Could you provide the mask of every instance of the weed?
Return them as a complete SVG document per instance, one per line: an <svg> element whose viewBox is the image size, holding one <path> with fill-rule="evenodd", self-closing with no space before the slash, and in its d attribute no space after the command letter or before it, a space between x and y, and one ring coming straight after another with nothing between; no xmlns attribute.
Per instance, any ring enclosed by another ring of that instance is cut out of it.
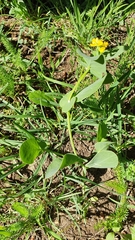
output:
<svg viewBox="0 0 135 240"><path fill-rule="evenodd" d="M134 237L134 228L131 228L131 234L123 236L121 232L132 206L129 202L130 196L127 195L129 181L133 185L135 176L134 159L128 159L125 149L134 146L134 140L130 134L134 128L134 99L132 95L135 86L134 77L134 19L129 23L124 19L131 14L134 4L128 4L124 1L119 0L115 1L86 1L82 2L73 0L64 2L51 0L45 4L40 0L35 3L31 1L20 1L14 0L9 3L8 1L2 2L0 9L2 14L9 9L9 15L16 19L16 23L20 26L16 40L12 39L14 26L9 26L3 21L0 36L1 41L0 50L0 95L0 125L1 129L0 150L0 177L1 183L0 198L1 214L0 218L1 222L0 231L1 239L17 239L22 236L29 239L35 227L35 234L42 230L43 238L65 239L67 230L59 230L60 223L55 225L56 219L60 219L63 212L70 220L70 226L74 225L81 236L80 224L83 219L87 222L87 217L90 210L100 199L96 196L91 196L92 192L97 186L114 194L117 198L110 198L116 205L115 211L101 224L108 233L106 239L114 239L117 233L122 239ZM91 168L113 168L114 179L105 183L97 183L89 179L89 172ZM89 157L79 152L77 134L80 142L87 141L87 148L91 142L94 150ZM115 30L119 31L121 26L126 27L126 37L120 42ZM67 151L65 144L68 140L70 146ZM110 35L113 30L115 35ZM126 108L126 104L131 107Z"/></svg>

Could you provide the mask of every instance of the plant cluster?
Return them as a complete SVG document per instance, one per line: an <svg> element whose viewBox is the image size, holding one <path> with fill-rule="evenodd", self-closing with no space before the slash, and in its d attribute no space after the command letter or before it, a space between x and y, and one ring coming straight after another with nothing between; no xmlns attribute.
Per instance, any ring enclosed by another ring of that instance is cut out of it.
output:
<svg viewBox="0 0 135 240"><path fill-rule="evenodd" d="M0 219L0 233L1 239L17 239L24 234L27 240L34 228L44 231L44 237L49 236L55 239L65 239L64 233L55 226L54 219L61 212L67 214L79 230L79 225L72 212L76 213L80 219L86 219L90 208L99 198L89 197L93 188L99 186L117 195L117 201L112 198L109 199L116 204L115 211L104 221L96 225L105 229L107 240L113 240L117 234L122 239L134 239L134 227L130 227L131 233L124 235L120 232L128 218L128 213L133 207L132 201L133 197L127 195L129 183L133 185L135 180L135 169L134 158L128 158L128 151L134 147L134 112L135 101L133 96L135 84L134 52L135 48L134 32L135 25L134 17L128 24L125 19L133 15L134 3L128 4L124 1L119 0L103 1L105 0L81 2L74 0L66 1L65 5L60 1L50 1L48 5L39 0L34 4L31 0L27 1L12 0L10 3L6 1L2 3L0 10L4 17L5 10L13 21L12 27L5 28L6 23L3 19L0 31L1 48L0 53L0 124L1 128L0 139L0 175L1 185L0 196L2 213ZM104 183L99 183L89 180L88 173L91 169L108 169L112 169L114 179ZM78 133L80 143L84 139L92 143L94 149L89 157L79 154L75 137ZM116 29L120 30L122 26L126 32L123 42L119 42ZM62 150L68 138L70 151ZM36 164L28 177L23 173ZM18 37L13 40L13 29L18 30ZM65 69L71 65L69 74ZM4 212L4 208L7 208L8 215ZM13 176L19 176L13 182ZM114 37L111 36L111 31L114 31ZM55 212L55 217L51 212Z"/></svg>

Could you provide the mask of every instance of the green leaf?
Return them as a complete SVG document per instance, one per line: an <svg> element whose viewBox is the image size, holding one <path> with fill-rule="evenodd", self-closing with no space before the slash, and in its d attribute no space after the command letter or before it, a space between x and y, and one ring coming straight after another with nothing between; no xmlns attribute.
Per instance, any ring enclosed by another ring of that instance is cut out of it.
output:
<svg viewBox="0 0 135 240"><path fill-rule="evenodd" d="M13 203L12 208L19 213L20 213L21 216L27 218L28 218L29 214L29 211L28 210L23 203L18 202L14 202L16 203Z"/></svg>
<svg viewBox="0 0 135 240"><path fill-rule="evenodd" d="M92 159L92 160L85 165L88 168L113 168L117 167L118 163L118 159L117 155L113 152L108 150L103 150L105 151L98 152Z"/></svg>
<svg viewBox="0 0 135 240"><path fill-rule="evenodd" d="M6 227L2 225L0 225L0 231L6 230Z"/></svg>
<svg viewBox="0 0 135 240"><path fill-rule="evenodd" d="M102 78L96 81L87 87L85 88L80 92L76 95L77 101L78 102L80 102L85 99L89 97L97 91L101 86L104 81L105 77Z"/></svg>
<svg viewBox="0 0 135 240"><path fill-rule="evenodd" d="M107 51L103 54L106 55L106 60L108 60L116 58L128 49L128 47L124 46L116 46L118 47L111 49L113 50Z"/></svg>
<svg viewBox="0 0 135 240"><path fill-rule="evenodd" d="M29 93L29 97L30 101L35 102L33 103L48 107L54 106L58 106L58 105L54 100L53 94L42 92L44 91L37 90Z"/></svg>
<svg viewBox="0 0 135 240"><path fill-rule="evenodd" d="M39 205L35 207L35 205L33 209L31 209L31 217L36 219L40 217L38 216L42 215L40 214L44 212L44 208L42 204L39 204Z"/></svg>
<svg viewBox="0 0 135 240"><path fill-rule="evenodd" d="M112 143L113 142L105 141L100 141L102 142L97 142L95 145L96 152L100 152L104 150L107 150L108 148Z"/></svg>
<svg viewBox="0 0 135 240"><path fill-rule="evenodd" d="M9 228L8 226L9 231L13 233L13 232L17 232L21 231L24 226L24 221L22 220L19 221L12 224L10 224Z"/></svg>
<svg viewBox="0 0 135 240"><path fill-rule="evenodd" d="M85 160L81 158L76 156L73 154L67 153L69 154L65 154L63 158L63 159L57 157L53 157L53 160L47 169L45 176L45 179L49 178L53 176L54 176L54 173L55 175L57 171L66 167L67 166L69 166L78 162L78 163L82 164L84 161Z"/></svg>
<svg viewBox="0 0 135 240"><path fill-rule="evenodd" d="M107 133L107 125L102 121L99 123L97 137L97 141L99 142L104 138L105 140Z"/></svg>
<svg viewBox="0 0 135 240"><path fill-rule="evenodd" d="M0 88L0 94L3 93L8 86L8 83L6 83L5 86Z"/></svg>
<svg viewBox="0 0 135 240"><path fill-rule="evenodd" d="M26 164L32 164L37 157L41 154L41 149L39 145L35 139L29 139L24 142L22 144L19 151L19 155L23 163L24 162Z"/></svg>
<svg viewBox="0 0 135 240"><path fill-rule="evenodd" d="M83 159L73 154L68 153L64 155L60 169L62 169L67 166L69 166L78 162L79 163L81 164L85 161Z"/></svg>
<svg viewBox="0 0 135 240"><path fill-rule="evenodd" d="M46 82L50 82L54 84L64 86L62 87L67 87L72 89L74 86L73 84L70 84L63 81L59 81L55 79L50 78L41 73L40 72L42 78L44 78L46 80L48 81Z"/></svg>
<svg viewBox="0 0 135 240"><path fill-rule="evenodd" d="M107 240L115 240L115 234L112 232L111 232L107 234L106 239Z"/></svg>
<svg viewBox="0 0 135 240"><path fill-rule="evenodd" d="M45 228L47 232L48 233L55 239L59 240L63 240L60 236L49 228L47 227L45 227Z"/></svg>
<svg viewBox="0 0 135 240"><path fill-rule="evenodd" d="M97 60L92 62L90 66L90 72L95 76L98 78L102 78L105 73L106 75L106 64L105 57L102 55L100 55L100 56Z"/></svg>
<svg viewBox="0 0 135 240"><path fill-rule="evenodd" d="M9 232L8 231L0 230L0 235L4 236L4 237L10 237L13 234ZM6 239L4 238L4 240ZM8 239L10 239L8 238ZM7 238L6 238L7 239Z"/></svg>
<svg viewBox="0 0 135 240"><path fill-rule="evenodd" d="M49 178L55 175L60 168L62 161L62 159L54 156L53 159L53 160L49 166L48 167L45 175L45 179Z"/></svg>
<svg viewBox="0 0 135 240"><path fill-rule="evenodd" d="M61 109L62 107L62 112L67 113L69 110L70 112L70 110L73 106L76 100L76 97L72 97L70 100L71 91L69 92L63 96L64 97L60 100L60 104L59 102Z"/></svg>
<svg viewBox="0 0 135 240"><path fill-rule="evenodd" d="M99 57L100 56L93 56L91 57L87 55L80 51L80 49L77 49L77 53L81 58L81 60L79 61L81 65L82 65L87 68L88 67L92 64L92 62L97 60Z"/></svg>
<svg viewBox="0 0 135 240"><path fill-rule="evenodd" d="M106 61L104 55L102 55L91 57L83 53L78 49L77 48L77 52L80 57L81 57L80 64L86 68L90 68L90 72L95 76L99 78L101 78L106 72Z"/></svg>
<svg viewBox="0 0 135 240"><path fill-rule="evenodd" d="M114 227L112 227L112 229L115 233L119 232L121 228L118 226Z"/></svg>

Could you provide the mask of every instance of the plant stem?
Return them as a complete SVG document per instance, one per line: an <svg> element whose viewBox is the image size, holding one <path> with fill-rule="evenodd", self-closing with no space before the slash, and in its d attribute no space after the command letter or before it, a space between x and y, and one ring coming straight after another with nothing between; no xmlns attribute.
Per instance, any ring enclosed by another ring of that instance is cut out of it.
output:
<svg viewBox="0 0 135 240"><path fill-rule="evenodd" d="M69 135L71 146L73 151L76 156L77 154L75 148L73 139L72 135L71 126L70 122L71 118L70 112L68 110L67 115L67 122ZM89 68L82 74L81 75L78 80L74 87L73 88L70 94L69 99L69 101L72 97L72 96L77 89L80 83L85 77L88 72L89 72Z"/></svg>
<svg viewBox="0 0 135 240"><path fill-rule="evenodd" d="M71 146L73 151L76 156L77 154L75 148L73 139L72 134L70 121L71 119L70 120L71 116L69 110L67 113L67 122L69 135Z"/></svg>
<svg viewBox="0 0 135 240"><path fill-rule="evenodd" d="M118 127L119 131L118 136L119 136L118 143L120 146L122 143L122 122L121 109L121 105L119 95L119 89L117 86L117 105L118 119Z"/></svg>
<svg viewBox="0 0 135 240"><path fill-rule="evenodd" d="M70 94L69 99L69 101L72 97L72 96L77 89L80 83L85 77L89 71L90 69L91 68L87 68L87 70L82 74L81 75L78 80L74 87L73 88Z"/></svg>

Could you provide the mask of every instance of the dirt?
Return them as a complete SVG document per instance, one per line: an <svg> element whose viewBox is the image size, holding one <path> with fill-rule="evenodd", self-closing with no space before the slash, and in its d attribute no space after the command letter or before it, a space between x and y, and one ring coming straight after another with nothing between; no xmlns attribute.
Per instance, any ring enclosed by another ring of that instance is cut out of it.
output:
<svg viewBox="0 0 135 240"><path fill-rule="evenodd" d="M95 228L99 222L104 220L114 212L117 204L109 199L111 198L117 201L117 196L111 191L104 188L104 182L108 181L114 178L113 171L104 169L100 170L90 169L92 170L87 171L87 178L95 183L95 184L102 183L101 186L96 186L88 185L91 190L90 191L87 197L88 204L89 206L84 219L81 216L76 210L75 208L72 208L71 202L65 203L68 204L64 206L70 213L73 218L77 221L74 223L69 215L64 212L59 210L58 214L54 212L54 217L53 219L54 223L58 229L58 233L62 236L64 240L99 240L105 239L106 233L103 229L98 230ZM66 44L61 40L56 42L55 48L52 50L46 48L42 50L41 55L43 60L43 64L46 68L46 73L49 77L49 71L52 68L50 64L50 57L56 63L62 53L64 52L63 56L61 59L59 66L55 69L53 77L58 80L64 81L68 83L74 83L76 80L74 73L77 65L74 58L72 58L70 50L66 49ZM87 159L90 159L94 151L94 145L95 129L92 128L84 130L90 134L89 139L91 140L85 140L85 137L78 133L73 133L73 138L75 143L75 147L78 155ZM13 18L6 17L0 16L0 22L4 24L4 31L8 32L8 36L10 36L12 43L17 47L20 30L20 22ZM28 29L26 28L22 35L23 43L19 47L22 53L23 58L27 59L31 59L33 55L34 47L35 40L29 36ZM23 179L16 173L12 174L8 176L9 180L13 182L20 182L26 180L31 177L32 173L36 168L38 164L38 159L34 164L22 169ZM48 239L42 230L39 230L37 226L34 227L36 228L31 234L28 240L46 240ZM25 92L25 83L21 88L17 85L15 86L16 90L16 99L13 101L22 101L24 106L25 104L24 98L26 97ZM68 136L66 132L66 137L64 142L60 150L63 154L64 153L72 152L72 150ZM133 219L132 210L127 220L125 221L124 226L123 233L129 233L129 221L131 227L134 223ZM53 180L51 184L58 184L58 179L62 179L62 176L58 176L56 175ZM121 30L123 35L121 37L121 33L119 30L120 39L126 36L125 29ZM50 162L49 158L43 167L44 172ZM82 174L82 169L75 170L77 174L81 176ZM36 89L40 88L40 84L35 82L35 87ZM71 174L68 169L65 170L67 177ZM31 78L35 78L35 76L29 71ZM24 235L18 239L22 240L26 238ZM73 182L69 181L69 186L73 184ZM134 196L134 192L130 192L131 196ZM115 239L120 239L119 234ZM60 190L56 190L56 194L58 194ZM38 59L35 59L35 65ZM3 136L5 133L3 130ZM65 89L60 89L63 91ZM1 44L0 48L2 48ZM40 177L40 171L39 174Z"/></svg>

